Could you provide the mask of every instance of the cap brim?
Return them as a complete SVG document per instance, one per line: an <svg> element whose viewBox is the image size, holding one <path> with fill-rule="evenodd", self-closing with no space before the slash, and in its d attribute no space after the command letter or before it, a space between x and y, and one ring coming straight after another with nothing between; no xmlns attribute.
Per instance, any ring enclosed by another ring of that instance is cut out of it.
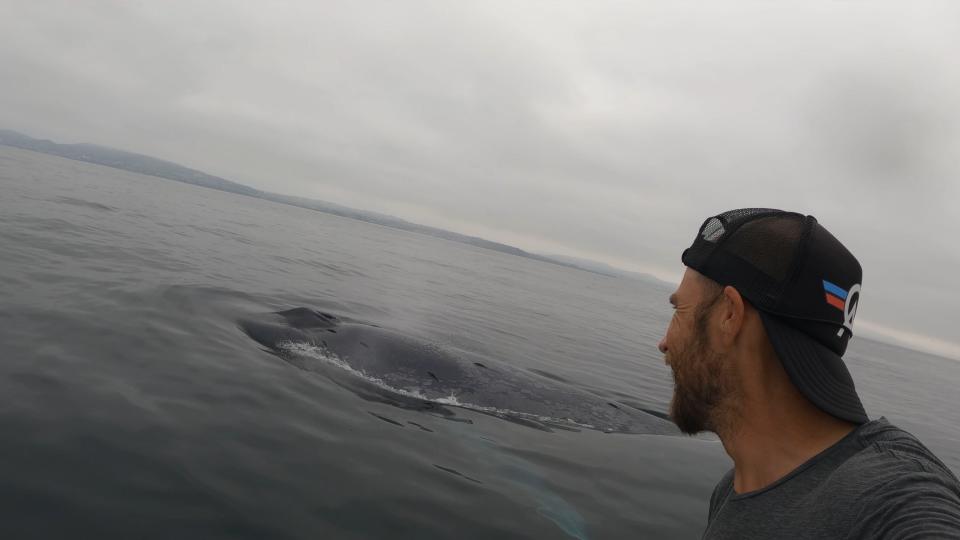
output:
<svg viewBox="0 0 960 540"><path fill-rule="evenodd" d="M859 424L866 423L869 419L855 389L854 382L841 357L831 350L805 334L782 321L776 316L758 310L772 345L790 379L803 395L820 409L836 417Z"/></svg>

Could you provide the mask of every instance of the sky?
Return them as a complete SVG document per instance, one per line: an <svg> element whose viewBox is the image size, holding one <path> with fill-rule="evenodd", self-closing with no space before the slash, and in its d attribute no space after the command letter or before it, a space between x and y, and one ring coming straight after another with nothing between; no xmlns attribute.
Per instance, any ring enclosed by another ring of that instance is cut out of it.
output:
<svg viewBox="0 0 960 540"><path fill-rule="evenodd" d="M62 142L91 142L160 157L265 190L320 199L507 243L535 252L580 256L677 282L683 270L679 256L706 217L738 207L772 207L812 214L856 255L865 270L856 330L959 359L960 255L960 61L960 3L849 1L818 2L550 1L163 1L54 0L41 2L0 0L0 127Z"/></svg>

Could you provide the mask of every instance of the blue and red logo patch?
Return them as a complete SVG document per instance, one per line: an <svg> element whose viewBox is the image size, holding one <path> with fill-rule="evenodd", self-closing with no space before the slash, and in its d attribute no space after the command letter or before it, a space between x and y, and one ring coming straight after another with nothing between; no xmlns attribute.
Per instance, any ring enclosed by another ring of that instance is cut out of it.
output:
<svg viewBox="0 0 960 540"><path fill-rule="evenodd" d="M823 285L825 293L826 302L832 306L842 311L845 309L845 301L848 295L848 291L827 280L823 280Z"/></svg>
<svg viewBox="0 0 960 540"><path fill-rule="evenodd" d="M842 311L843 327L852 332L852 328L853 320L856 314L859 301L860 284L854 284L848 291L839 286L827 280L822 279L826 303ZM843 332L843 328L838 331L838 337L842 336Z"/></svg>

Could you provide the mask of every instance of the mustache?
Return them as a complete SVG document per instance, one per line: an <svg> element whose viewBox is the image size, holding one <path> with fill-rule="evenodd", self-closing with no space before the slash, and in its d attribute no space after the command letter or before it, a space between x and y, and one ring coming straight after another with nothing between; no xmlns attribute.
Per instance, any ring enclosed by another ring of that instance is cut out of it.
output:
<svg viewBox="0 0 960 540"><path fill-rule="evenodd" d="M677 369L676 356L668 352L664 356L664 363L670 368L671 372L676 373Z"/></svg>

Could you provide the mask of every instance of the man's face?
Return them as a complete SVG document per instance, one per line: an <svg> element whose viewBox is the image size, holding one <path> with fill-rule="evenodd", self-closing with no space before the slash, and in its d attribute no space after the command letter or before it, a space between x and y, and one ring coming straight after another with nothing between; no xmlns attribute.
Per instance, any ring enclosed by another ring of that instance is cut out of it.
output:
<svg viewBox="0 0 960 540"><path fill-rule="evenodd" d="M715 351L711 344L709 317L722 289L716 289L708 286L708 281L694 270L687 269L678 288L670 297L670 302L674 309L674 314L666 333L658 347L665 356L665 361L672 369L675 386L670 408L670 416L682 432L692 434L716 429L713 414L716 406L727 393L726 373L723 367L723 356Z"/></svg>

